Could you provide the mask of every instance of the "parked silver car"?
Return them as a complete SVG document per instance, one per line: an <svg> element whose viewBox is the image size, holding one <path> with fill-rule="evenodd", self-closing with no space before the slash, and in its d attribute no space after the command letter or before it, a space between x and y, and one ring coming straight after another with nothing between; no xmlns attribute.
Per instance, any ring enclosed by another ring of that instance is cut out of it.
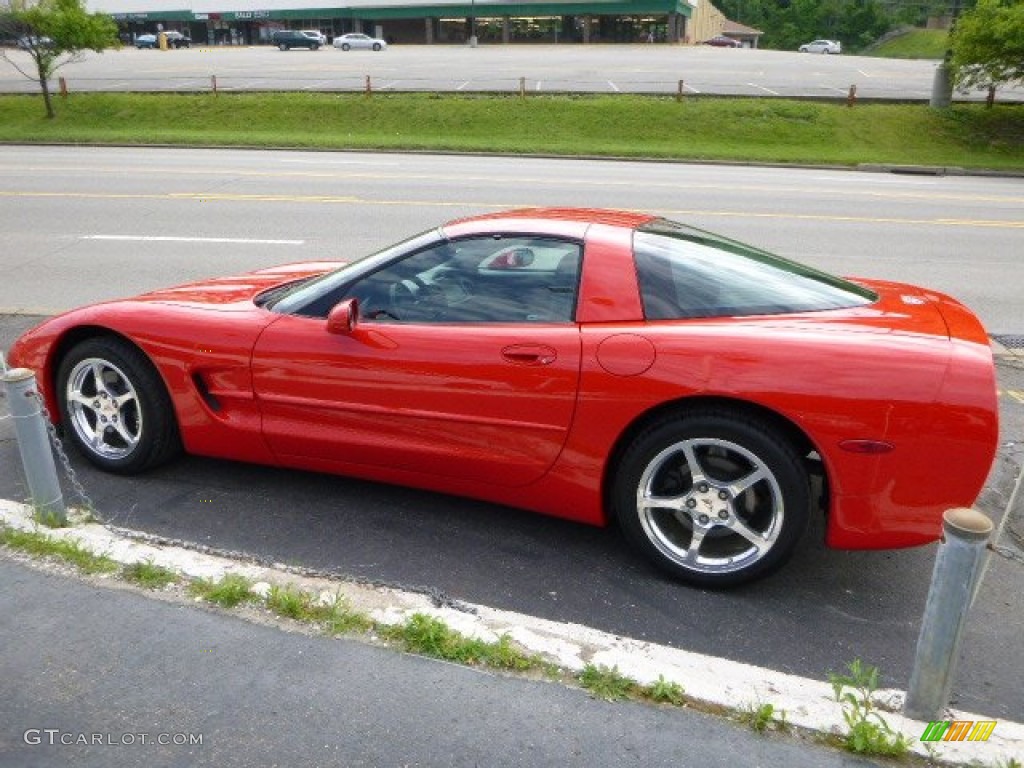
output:
<svg viewBox="0 0 1024 768"><path fill-rule="evenodd" d="M824 39L818 39L799 47L799 52L819 53L824 54L841 54L841 42Z"/></svg>
<svg viewBox="0 0 1024 768"><path fill-rule="evenodd" d="M383 50L387 48L387 43L384 39L373 38L361 33L349 33L335 38L333 42L334 47L338 48L344 51L359 49L364 49L378 51Z"/></svg>
<svg viewBox="0 0 1024 768"><path fill-rule="evenodd" d="M322 46L327 45L327 36L318 30L299 30L300 33L318 42Z"/></svg>

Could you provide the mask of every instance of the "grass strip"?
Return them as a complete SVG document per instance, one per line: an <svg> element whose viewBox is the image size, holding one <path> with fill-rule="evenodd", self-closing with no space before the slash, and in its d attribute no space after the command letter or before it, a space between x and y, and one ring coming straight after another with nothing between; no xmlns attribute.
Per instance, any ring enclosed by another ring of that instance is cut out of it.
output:
<svg viewBox="0 0 1024 768"><path fill-rule="evenodd" d="M43 533L21 530L0 525L0 544L32 556L56 559L70 564L85 574L100 574L117 572L120 568L119 564L104 555L96 555L75 541L51 538Z"/></svg>
<svg viewBox="0 0 1024 768"><path fill-rule="evenodd" d="M232 94L73 94L58 102L56 119L45 119L41 97L29 95L0 96L0 141L12 143L50 142L92 144L274 147L343 150L409 150L725 161L850 165L876 163L1024 170L1024 105L957 105L947 110L934 110L924 105L862 103L851 108L839 103L768 98L675 98L668 96L501 96L418 94L236 93Z"/></svg>

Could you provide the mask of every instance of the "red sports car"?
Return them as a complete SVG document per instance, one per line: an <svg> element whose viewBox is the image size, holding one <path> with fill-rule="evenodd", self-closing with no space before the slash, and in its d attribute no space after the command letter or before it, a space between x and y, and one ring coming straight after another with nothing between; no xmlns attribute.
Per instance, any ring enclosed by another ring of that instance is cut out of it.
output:
<svg viewBox="0 0 1024 768"><path fill-rule="evenodd" d="M826 514L826 544L846 548L895 548L936 540L944 509L974 503L995 455L998 425L994 369L987 336L976 316L949 296L906 284L837 278L688 226L637 212L528 208L454 221L351 264L307 263L192 284L79 309L46 321L20 339L10 352L13 363L36 370L51 411L86 458L112 472L135 473L169 460L178 451L343 474L474 497L593 524L619 523L630 543L675 577L705 586L729 585L763 575L785 562L815 510Z"/></svg>

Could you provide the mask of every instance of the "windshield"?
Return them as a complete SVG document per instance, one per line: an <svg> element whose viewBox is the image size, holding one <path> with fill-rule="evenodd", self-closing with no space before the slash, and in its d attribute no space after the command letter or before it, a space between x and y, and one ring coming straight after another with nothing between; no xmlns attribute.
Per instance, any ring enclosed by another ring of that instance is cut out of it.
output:
<svg viewBox="0 0 1024 768"><path fill-rule="evenodd" d="M878 299L874 293L862 287L820 271L707 232L666 220L657 220L639 228L634 235L634 249L645 314L648 319L674 319L792 313L844 308L866 305Z"/></svg>

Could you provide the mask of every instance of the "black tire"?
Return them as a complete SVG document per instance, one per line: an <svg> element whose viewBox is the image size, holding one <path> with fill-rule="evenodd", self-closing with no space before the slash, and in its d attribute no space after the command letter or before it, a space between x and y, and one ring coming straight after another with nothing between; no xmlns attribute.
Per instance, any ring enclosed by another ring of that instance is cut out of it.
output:
<svg viewBox="0 0 1024 768"><path fill-rule="evenodd" d="M290 50L288 45L284 43L280 43L278 46L280 51L286 51Z"/></svg>
<svg viewBox="0 0 1024 768"><path fill-rule="evenodd" d="M344 51L348 51L350 50L350 46L348 43L344 43L340 48Z"/></svg>
<svg viewBox="0 0 1024 768"><path fill-rule="evenodd" d="M809 477L798 452L763 423L719 408L682 412L641 432L623 454L612 485L612 511L628 541L663 571L680 580L706 587L727 587L762 577L782 565L791 555L807 524L811 499ZM694 532L700 536L694 549Z"/></svg>
<svg viewBox="0 0 1024 768"><path fill-rule="evenodd" d="M315 43L309 47L314 51L318 50L319 46L319 44L315 44Z"/></svg>
<svg viewBox="0 0 1024 768"><path fill-rule="evenodd" d="M373 51L380 51L382 46L378 43L374 43L372 47Z"/></svg>
<svg viewBox="0 0 1024 768"><path fill-rule="evenodd" d="M121 474L134 474L167 462L182 450L172 404L163 381L150 361L140 350L124 340L112 337L99 337L80 342L62 359L57 373L56 394L65 433L78 450L91 462L104 470Z"/></svg>

